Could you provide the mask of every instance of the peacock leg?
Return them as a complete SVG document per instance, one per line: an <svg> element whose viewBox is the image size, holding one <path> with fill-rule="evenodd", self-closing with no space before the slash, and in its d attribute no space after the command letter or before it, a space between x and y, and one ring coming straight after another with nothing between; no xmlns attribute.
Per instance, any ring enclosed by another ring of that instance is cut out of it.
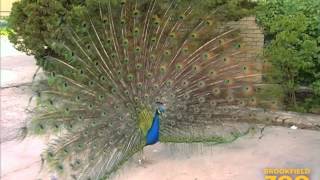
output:
<svg viewBox="0 0 320 180"><path fill-rule="evenodd" d="M143 165L145 161L144 150L144 149L143 147L141 151L139 151L139 161L138 159L139 165Z"/></svg>

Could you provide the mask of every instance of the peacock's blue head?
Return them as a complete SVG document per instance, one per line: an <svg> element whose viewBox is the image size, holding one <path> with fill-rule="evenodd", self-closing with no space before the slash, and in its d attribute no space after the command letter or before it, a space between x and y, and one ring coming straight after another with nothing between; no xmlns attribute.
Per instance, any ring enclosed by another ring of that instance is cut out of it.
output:
<svg viewBox="0 0 320 180"><path fill-rule="evenodd" d="M161 102L156 102L157 105L156 112L159 116L160 115L165 112L165 104Z"/></svg>

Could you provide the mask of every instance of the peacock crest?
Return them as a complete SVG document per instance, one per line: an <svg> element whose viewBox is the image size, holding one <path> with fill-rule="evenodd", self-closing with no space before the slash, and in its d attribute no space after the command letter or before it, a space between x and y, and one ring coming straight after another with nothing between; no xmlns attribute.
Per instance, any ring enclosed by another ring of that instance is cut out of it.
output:
<svg viewBox="0 0 320 180"><path fill-rule="evenodd" d="M209 12L204 17L194 13L192 7L175 1L128 1L123 0L119 2L94 0L83 6L79 6L60 17L59 26L52 35L55 39L47 42L50 53L41 59L45 66L46 77L37 80L38 103L32 120L27 126L28 132L38 134L49 134L53 137L43 156L46 165L53 171L57 172L62 179L101 179L106 178L135 153L141 150L146 144L146 137L153 123L153 119L159 115L160 123L160 142L225 142L236 138L248 132L253 115L242 113L241 109L262 104L269 104L270 100L265 100L258 95L266 85L262 83L263 67L261 62L248 58L238 58L250 51L243 42L238 29L227 26L224 17L219 9ZM166 108L159 113L159 102Z"/></svg>

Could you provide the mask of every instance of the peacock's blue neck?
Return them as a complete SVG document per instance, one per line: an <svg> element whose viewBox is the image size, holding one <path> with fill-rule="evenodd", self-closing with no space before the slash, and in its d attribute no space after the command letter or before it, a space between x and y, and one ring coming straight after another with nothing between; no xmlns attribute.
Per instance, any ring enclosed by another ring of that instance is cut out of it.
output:
<svg viewBox="0 0 320 180"><path fill-rule="evenodd" d="M156 112L153 118L152 126L150 128L147 133L146 140L146 145L150 145L154 144L159 141L159 137L160 121L160 117L159 113Z"/></svg>

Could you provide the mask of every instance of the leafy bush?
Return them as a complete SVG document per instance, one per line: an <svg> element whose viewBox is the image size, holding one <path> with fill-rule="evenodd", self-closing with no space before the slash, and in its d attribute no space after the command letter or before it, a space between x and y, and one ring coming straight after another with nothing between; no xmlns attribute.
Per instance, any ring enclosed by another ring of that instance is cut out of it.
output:
<svg viewBox="0 0 320 180"><path fill-rule="evenodd" d="M257 18L259 23L264 27L266 44L265 53L266 58L270 60L276 69L275 70L273 75L276 82L282 84L283 88L287 95L286 102L288 109L306 112L315 112L320 110L320 95L319 91L320 87L320 13L320 0L272 0L264 2L260 2L257 9ZM305 89L309 91L301 91L301 89Z"/></svg>

